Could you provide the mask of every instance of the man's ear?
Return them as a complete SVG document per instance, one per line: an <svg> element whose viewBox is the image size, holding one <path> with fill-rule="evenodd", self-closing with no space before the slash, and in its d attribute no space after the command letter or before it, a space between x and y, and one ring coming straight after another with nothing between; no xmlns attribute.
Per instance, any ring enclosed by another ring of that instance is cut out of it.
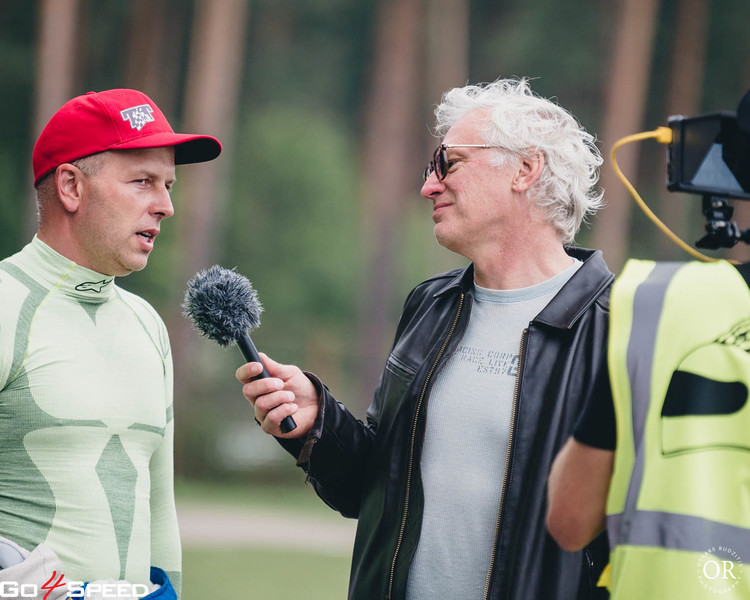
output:
<svg viewBox="0 0 750 600"><path fill-rule="evenodd" d="M54 174L57 193L62 205L67 212L73 213L77 211L80 205L83 191L83 173L74 165L70 163L65 163L58 166Z"/></svg>
<svg viewBox="0 0 750 600"><path fill-rule="evenodd" d="M526 192L540 177L544 163L544 155L540 150L530 156L521 158L521 163L512 183L512 191L520 193Z"/></svg>

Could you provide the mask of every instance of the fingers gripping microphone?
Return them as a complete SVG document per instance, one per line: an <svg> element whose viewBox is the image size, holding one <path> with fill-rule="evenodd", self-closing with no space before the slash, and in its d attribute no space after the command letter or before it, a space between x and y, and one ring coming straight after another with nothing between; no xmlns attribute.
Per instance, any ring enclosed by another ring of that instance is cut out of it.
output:
<svg viewBox="0 0 750 600"><path fill-rule="evenodd" d="M270 377L249 334L253 330L259 326L262 309L256 293L248 279L235 271L216 265L198 273L188 282L183 307L185 316L192 320L195 327L200 333L224 347L232 343L237 345L247 362L258 362L264 367L262 372L252 380ZM296 428L296 423L291 416L287 416L279 425L283 433L287 433Z"/></svg>

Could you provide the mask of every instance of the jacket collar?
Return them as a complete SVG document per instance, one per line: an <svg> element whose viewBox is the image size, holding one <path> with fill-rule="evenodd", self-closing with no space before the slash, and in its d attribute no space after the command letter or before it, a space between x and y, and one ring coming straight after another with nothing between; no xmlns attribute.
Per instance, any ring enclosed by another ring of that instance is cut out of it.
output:
<svg viewBox="0 0 750 600"><path fill-rule="evenodd" d="M457 289L465 293L469 293L473 290L474 270L473 263L471 263L466 267L455 271L456 275L443 287L434 294L434 297L441 296L453 290Z"/></svg>
<svg viewBox="0 0 750 600"><path fill-rule="evenodd" d="M565 250L571 256L580 260L584 263L533 321L562 329L570 329L578 319L599 297L601 293L614 280L614 275L607 266L600 250L595 250L566 246ZM474 286L474 264L470 264L460 271L441 289L434 296L440 296L454 290L459 290L465 293L471 293Z"/></svg>

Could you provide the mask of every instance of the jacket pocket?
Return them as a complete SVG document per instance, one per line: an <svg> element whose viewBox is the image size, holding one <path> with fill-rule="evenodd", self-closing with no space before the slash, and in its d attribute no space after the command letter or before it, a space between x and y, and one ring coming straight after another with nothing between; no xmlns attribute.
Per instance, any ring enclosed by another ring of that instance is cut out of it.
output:
<svg viewBox="0 0 750 600"><path fill-rule="evenodd" d="M407 391L414 379L415 373L391 354L388 359L384 370L373 402L367 412L368 421L376 426L386 421L400 409Z"/></svg>

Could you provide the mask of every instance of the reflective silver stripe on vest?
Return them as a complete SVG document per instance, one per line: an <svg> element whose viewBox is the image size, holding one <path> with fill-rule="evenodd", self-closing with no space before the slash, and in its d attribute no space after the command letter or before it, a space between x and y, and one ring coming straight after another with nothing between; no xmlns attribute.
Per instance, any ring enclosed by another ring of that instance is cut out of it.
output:
<svg viewBox="0 0 750 600"><path fill-rule="evenodd" d="M694 516L654 511L635 511L629 523L628 540L621 536L621 543L631 545L657 547L690 551L702 553L713 547L713 554L731 556L730 551L734 551L741 557L750 556L750 530Z"/></svg>
<svg viewBox="0 0 750 600"><path fill-rule="evenodd" d="M626 363L631 389L631 399L635 460L623 513L606 516L610 548L623 544L704 552L709 548L715 548L717 553L721 553L721 548L727 548L745 556L750 556L750 529L730 525L695 516L653 511L640 511L636 508L643 478L645 454L643 447L645 424L650 402L650 389L656 336L668 285L675 274L685 263L657 262L647 277L636 289L633 300L633 315L638 315L638 327L632 326L627 350Z"/></svg>

